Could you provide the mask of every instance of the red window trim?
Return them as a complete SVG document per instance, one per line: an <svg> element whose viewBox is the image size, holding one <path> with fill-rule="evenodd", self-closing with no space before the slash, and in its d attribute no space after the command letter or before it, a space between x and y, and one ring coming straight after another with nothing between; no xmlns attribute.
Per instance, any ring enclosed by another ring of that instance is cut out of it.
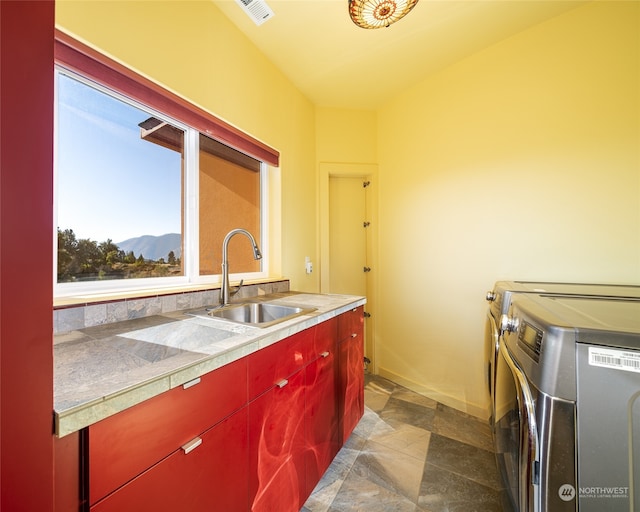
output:
<svg viewBox="0 0 640 512"><path fill-rule="evenodd" d="M106 86L117 92L166 114L188 125L206 135L259 160L274 166L279 166L279 152L220 119L188 102L147 79L60 31L56 29L54 50L55 62L61 66Z"/></svg>

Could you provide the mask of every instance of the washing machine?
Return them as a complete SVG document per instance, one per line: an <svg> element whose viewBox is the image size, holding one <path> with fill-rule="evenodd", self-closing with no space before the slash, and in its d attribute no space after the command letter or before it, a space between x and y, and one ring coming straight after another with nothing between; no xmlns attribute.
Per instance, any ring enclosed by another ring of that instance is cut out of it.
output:
<svg viewBox="0 0 640 512"><path fill-rule="evenodd" d="M494 395L495 379L495 363L498 352L498 343L500 331L499 324L501 316L507 312L513 295L527 293L538 294L542 293L547 294L574 296L593 296L630 298L640 300L640 285L628 285L606 284L521 281L497 281L491 291L487 292L486 299L489 303L489 307L485 324L485 358L484 362L485 370L485 383L490 401L489 422L493 428L495 415L495 399Z"/></svg>
<svg viewBox="0 0 640 512"><path fill-rule="evenodd" d="M496 398L495 438L498 466L509 495L511 510L521 512L630 512L640 510L640 352L640 301L613 297L513 294L508 313L501 317L501 333L496 368L495 393Z"/></svg>

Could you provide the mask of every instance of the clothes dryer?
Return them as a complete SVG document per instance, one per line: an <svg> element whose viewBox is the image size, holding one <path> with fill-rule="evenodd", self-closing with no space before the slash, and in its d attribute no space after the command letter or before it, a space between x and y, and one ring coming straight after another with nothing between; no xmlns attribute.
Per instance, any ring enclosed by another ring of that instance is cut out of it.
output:
<svg viewBox="0 0 640 512"><path fill-rule="evenodd" d="M499 281L494 284L493 289L486 294L486 300L490 303L485 324L485 357L484 361L485 369L485 384L488 392L490 404L489 417L489 424L493 427L495 415L495 398L494 394L495 382L495 364L498 352L499 328L500 316L508 312L513 294L525 293L555 295L580 296L621 297L640 300L640 285L630 285L583 283L544 282L523 281Z"/></svg>
<svg viewBox="0 0 640 512"><path fill-rule="evenodd" d="M603 297L514 294L508 314L502 316L498 359L496 363L496 407L495 440L498 465L510 497L512 510L520 512L624 512L640 510L640 392L640 301L613 297Z"/></svg>

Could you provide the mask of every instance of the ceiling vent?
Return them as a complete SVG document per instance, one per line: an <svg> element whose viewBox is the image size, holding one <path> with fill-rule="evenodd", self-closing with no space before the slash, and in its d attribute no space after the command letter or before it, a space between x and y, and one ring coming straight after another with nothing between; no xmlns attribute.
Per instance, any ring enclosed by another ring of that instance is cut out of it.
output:
<svg viewBox="0 0 640 512"><path fill-rule="evenodd" d="M264 0L235 0L240 6L254 22L255 24L259 26L274 16L274 13Z"/></svg>

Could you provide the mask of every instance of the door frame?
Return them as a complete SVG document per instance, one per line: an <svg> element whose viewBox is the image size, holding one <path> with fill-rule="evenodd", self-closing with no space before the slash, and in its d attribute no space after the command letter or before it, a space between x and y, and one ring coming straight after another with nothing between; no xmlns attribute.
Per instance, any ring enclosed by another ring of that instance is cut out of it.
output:
<svg viewBox="0 0 640 512"><path fill-rule="evenodd" d="M369 368L370 373L377 374L376 356L376 332L378 285L378 224L378 189L377 185L378 165L372 164L321 162L319 166L319 233L320 263L319 268L320 276L320 293L329 293L330 287L330 277L329 260L330 248L329 225L329 177L361 178L370 182L366 207L368 220L371 224L367 228L367 262L373 271L368 273L366 285L367 291L367 303L364 310L371 315L365 322L365 354L371 361Z"/></svg>

